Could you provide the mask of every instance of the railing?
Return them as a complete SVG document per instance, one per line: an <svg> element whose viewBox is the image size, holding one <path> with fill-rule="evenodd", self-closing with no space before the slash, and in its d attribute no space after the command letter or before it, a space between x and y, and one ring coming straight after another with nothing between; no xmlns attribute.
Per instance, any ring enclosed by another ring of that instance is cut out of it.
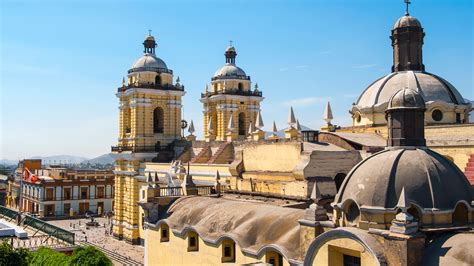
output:
<svg viewBox="0 0 474 266"><path fill-rule="evenodd" d="M246 80L250 80L250 76L215 76L217 77L212 77L211 79L212 81L216 80L229 79L237 79Z"/></svg>
<svg viewBox="0 0 474 266"><path fill-rule="evenodd" d="M177 86L168 84L162 85L156 85L153 83L140 83L136 84L130 84L126 86L119 87L117 90L119 92L123 92L131 88L143 88L161 90L165 90L180 91L184 91L184 86L182 85Z"/></svg>
<svg viewBox="0 0 474 266"><path fill-rule="evenodd" d="M138 72L145 71L157 71L157 72L173 74L173 71L166 68L150 67L140 67L136 68L133 68L128 71L128 73Z"/></svg>
<svg viewBox="0 0 474 266"><path fill-rule="evenodd" d="M53 225L39 219L26 215L26 216L23 223L25 227L28 226L39 230L47 234L56 238L64 241L67 243L74 245L75 239L75 234Z"/></svg>
<svg viewBox="0 0 474 266"><path fill-rule="evenodd" d="M198 195L202 196L206 195L210 195L215 193L215 189L214 186L210 185L206 186L198 186L196 187L198 191Z"/></svg>
<svg viewBox="0 0 474 266"><path fill-rule="evenodd" d="M250 90L246 91L239 89L227 89L224 91L225 90L221 90L214 92L201 93L201 98L204 98L216 95L234 95L249 96L253 96L262 97L262 95L263 95L261 91L252 91Z"/></svg>
<svg viewBox="0 0 474 266"><path fill-rule="evenodd" d="M29 226L36 229L44 233L48 234L49 237L44 241L46 241L51 237L53 237L64 241L70 244L74 245L75 236L74 234L59 227L50 224L46 222L36 218L30 216L22 213L22 217L24 217L23 222L24 227ZM2 215L14 219L19 215L19 212L10 209L0 205L0 215Z"/></svg>
<svg viewBox="0 0 474 266"><path fill-rule="evenodd" d="M160 186L159 193L158 197L165 197L169 196L173 197L176 196L181 196L183 195L181 187L165 187L161 188Z"/></svg>
<svg viewBox="0 0 474 266"><path fill-rule="evenodd" d="M27 195L23 195L23 198L26 199L34 201L59 201L78 200L83 200L102 199L113 199L114 197L114 195L110 195L102 197L97 196L91 197L92 196L86 197L77 196L71 197L54 197L50 198L44 197L46 198L42 199L35 197L31 197Z"/></svg>
<svg viewBox="0 0 474 266"><path fill-rule="evenodd" d="M156 146L112 146L111 148L112 152L121 152L125 151L138 152L156 152L160 151L160 148Z"/></svg>
<svg viewBox="0 0 474 266"><path fill-rule="evenodd" d="M17 211L7 208L3 206L0 206L0 215L13 219L15 219L17 217L18 213Z"/></svg>

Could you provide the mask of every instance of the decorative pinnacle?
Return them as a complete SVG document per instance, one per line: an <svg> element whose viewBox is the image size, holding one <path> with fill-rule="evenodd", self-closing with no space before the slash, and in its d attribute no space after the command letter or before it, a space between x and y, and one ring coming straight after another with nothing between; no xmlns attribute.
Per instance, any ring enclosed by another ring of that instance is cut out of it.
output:
<svg viewBox="0 0 474 266"><path fill-rule="evenodd" d="M235 125L232 113L231 115L228 123L228 131L233 131L235 129Z"/></svg>
<svg viewBox="0 0 474 266"><path fill-rule="evenodd" d="M125 86L125 78L123 76L122 82L122 86Z"/></svg>
<svg viewBox="0 0 474 266"><path fill-rule="evenodd" d="M301 131L301 127L298 118L296 121L296 129L299 131Z"/></svg>
<svg viewBox="0 0 474 266"><path fill-rule="evenodd" d="M276 125L275 121L273 121L272 132L275 133L278 131Z"/></svg>
<svg viewBox="0 0 474 266"><path fill-rule="evenodd" d="M311 198L312 199L314 203L316 203L321 199L321 195L318 187L316 182L314 182L313 191L312 189Z"/></svg>
<svg viewBox="0 0 474 266"><path fill-rule="evenodd" d="M293 109L294 108L290 107L290 111L288 117L288 125L289 123L290 127L294 127L293 126L296 122L296 121Z"/></svg>
<svg viewBox="0 0 474 266"><path fill-rule="evenodd" d="M192 119L188 128L188 132L192 135L195 131L194 124L193 125L193 121Z"/></svg>
<svg viewBox="0 0 474 266"><path fill-rule="evenodd" d="M208 126L208 132L209 134L213 134L213 122L212 117L209 121Z"/></svg>
<svg viewBox="0 0 474 266"><path fill-rule="evenodd" d="M405 193L404 187L403 187L399 197L399 199L396 207L400 208L402 211L406 212L407 208L408 209L406 196Z"/></svg>
<svg viewBox="0 0 474 266"><path fill-rule="evenodd" d="M259 83L256 83L254 89L255 87L255 91L258 91L258 87L259 89L258 84Z"/></svg>
<svg viewBox="0 0 474 266"><path fill-rule="evenodd" d="M180 80L179 75L176 80L176 83L180 83Z"/></svg>
<svg viewBox="0 0 474 266"><path fill-rule="evenodd" d="M204 93L205 92L207 95L208 91L208 84L206 84L205 89Z"/></svg>
<svg viewBox="0 0 474 266"><path fill-rule="evenodd" d="M330 123L332 121L333 117L332 110L330 104L330 102L328 101L325 108L323 118L323 120L327 122L328 123Z"/></svg>
<svg viewBox="0 0 474 266"><path fill-rule="evenodd" d="M222 178L220 178L220 174L218 170L216 170L215 178L216 182L220 182L218 181Z"/></svg>
<svg viewBox="0 0 474 266"><path fill-rule="evenodd" d="M254 131L254 125L251 121L249 124L249 127L248 134L252 134Z"/></svg>
<svg viewBox="0 0 474 266"><path fill-rule="evenodd" d="M259 112L258 110L257 119L255 125L256 128L261 129L264 125L263 120L261 114L260 110Z"/></svg>

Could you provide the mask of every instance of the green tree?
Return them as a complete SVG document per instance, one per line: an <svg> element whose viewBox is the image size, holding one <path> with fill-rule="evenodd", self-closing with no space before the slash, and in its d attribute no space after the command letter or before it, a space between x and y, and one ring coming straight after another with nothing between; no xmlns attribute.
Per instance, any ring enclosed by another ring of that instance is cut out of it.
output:
<svg viewBox="0 0 474 266"><path fill-rule="evenodd" d="M27 266L30 253L27 249L22 248L14 249L11 244L10 245L7 241L3 241L0 245L0 265L5 266Z"/></svg>
<svg viewBox="0 0 474 266"><path fill-rule="evenodd" d="M74 250L72 255L70 258L70 265L79 266L111 266L112 264L111 260L103 253L99 250L94 247L90 246L84 247L79 247Z"/></svg>
<svg viewBox="0 0 474 266"><path fill-rule="evenodd" d="M69 263L70 258L66 255L63 253L58 252L50 248L46 247L40 247L38 250L32 253L31 254L29 262L29 265L40 266L59 266L68 265Z"/></svg>

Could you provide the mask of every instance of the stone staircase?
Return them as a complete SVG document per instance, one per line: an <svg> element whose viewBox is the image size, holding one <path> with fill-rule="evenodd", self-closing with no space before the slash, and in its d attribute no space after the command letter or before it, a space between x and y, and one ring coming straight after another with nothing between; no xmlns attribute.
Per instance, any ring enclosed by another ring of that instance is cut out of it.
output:
<svg viewBox="0 0 474 266"><path fill-rule="evenodd" d="M201 149L201 150L196 156L191 159L191 163L205 163L209 161L209 160L212 156L212 152L210 147L208 146L206 146Z"/></svg>
<svg viewBox="0 0 474 266"><path fill-rule="evenodd" d="M474 154L471 154L468 161L467 165L466 165L464 173L466 176L472 187L473 186L474 188Z"/></svg>
<svg viewBox="0 0 474 266"><path fill-rule="evenodd" d="M208 161L209 164L213 164L217 163L218 164L229 163L231 162L233 158L230 158L230 153L231 151L233 155L232 143L231 145L229 142L225 142L220 145L217 150Z"/></svg>

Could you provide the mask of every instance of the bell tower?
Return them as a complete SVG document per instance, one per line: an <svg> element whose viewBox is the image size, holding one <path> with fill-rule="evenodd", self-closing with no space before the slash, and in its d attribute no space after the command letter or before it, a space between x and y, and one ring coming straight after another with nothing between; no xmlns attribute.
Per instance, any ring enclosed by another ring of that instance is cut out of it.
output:
<svg viewBox="0 0 474 266"><path fill-rule="evenodd" d="M203 103L204 111L204 135L207 141L215 140L222 141L227 139L229 121L232 119L233 129L237 135L236 139L245 139L248 135L247 129L251 123L255 123L257 114L260 109L260 104L263 99L262 93L258 88L257 83L252 90L250 76L247 76L245 72L236 65L236 60L237 52L231 41L225 52L225 65L216 71L214 75L211 79L211 87L206 86L205 90L201 95L200 101Z"/></svg>

